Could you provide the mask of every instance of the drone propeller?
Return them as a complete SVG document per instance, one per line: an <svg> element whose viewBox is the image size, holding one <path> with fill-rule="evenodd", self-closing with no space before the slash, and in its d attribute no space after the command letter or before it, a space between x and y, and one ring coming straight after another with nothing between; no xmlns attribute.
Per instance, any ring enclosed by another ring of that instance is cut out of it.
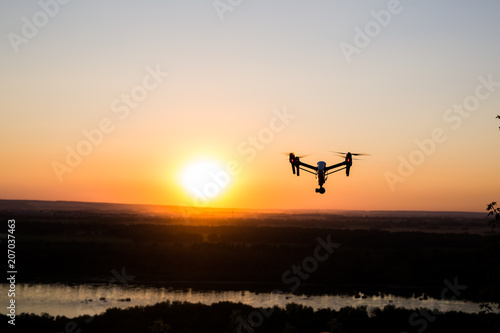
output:
<svg viewBox="0 0 500 333"><path fill-rule="evenodd" d="M360 160L352 157L355 156L370 156L370 154L360 153L349 153L351 152L346 153L334 151L330 151L333 153L337 154L337 156L345 158L346 172L346 176L349 176L351 165L352 167L352 161L355 160Z"/></svg>
<svg viewBox="0 0 500 333"><path fill-rule="evenodd" d="M371 156L371 154L359 153L351 153L352 156ZM329 152L335 153L339 155L345 156L347 153L332 151Z"/></svg>
<svg viewBox="0 0 500 333"><path fill-rule="evenodd" d="M289 161L292 167L292 172L298 176L300 175L300 158L310 156L308 155L297 156L292 152L288 153L281 153L289 156Z"/></svg>
<svg viewBox="0 0 500 333"><path fill-rule="evenodd" d="M282 154L290 157L294 156L292 157L302 158L310 156L312 154L301 155L299 156L292 152L288 153L280 153Z"/></svg>

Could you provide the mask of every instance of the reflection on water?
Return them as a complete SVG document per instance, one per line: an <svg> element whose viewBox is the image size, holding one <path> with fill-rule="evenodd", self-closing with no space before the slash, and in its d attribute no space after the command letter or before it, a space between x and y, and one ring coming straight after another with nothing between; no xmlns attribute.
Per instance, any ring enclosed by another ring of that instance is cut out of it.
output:
<svg viewBox="0 0 500 333"><path fill-rule="evenodd" d="M349 306L366 306L370 308L381 308L390 304L400 307L412 309L422 307L439 310L443 312L452 311L461 311L469 313L476 313L480 310L477 303L465 301L446 301L429 298L424 300L413 298L406 298L390 295L367 297L360 297L337 295L314 296L271 293L258 293L246 291L211 291L175 290L171 288L157 288L153 287L96 285L86 284L73 286L58 284L19 284L16 289L16 303L17 313L31 313L40 314L44 312L54 316L59 315L71 318L84 314L95 315L113 307L123 308L141 305L151 305L168 300L173 301L200 303L208 305L222 301L239 302L256 307L271 307L275 305L282 307L289 303L296 303L311 307L316 310L322 308L338 309ZM0 284L0 294L5 295L10 287L6 284Z"/></svg>

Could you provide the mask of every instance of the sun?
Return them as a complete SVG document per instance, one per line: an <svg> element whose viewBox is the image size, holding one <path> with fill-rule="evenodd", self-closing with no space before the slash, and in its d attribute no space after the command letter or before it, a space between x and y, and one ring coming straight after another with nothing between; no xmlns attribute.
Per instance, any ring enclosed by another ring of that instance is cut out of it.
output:
<svg viewBox="0 0 500 333"><path fill-rule="evenodd" d="M231 176L224 168L222 164L213 159L197 159L187 164L181 173L180 180L182 186L187 193L192 196L196 203L207 203L219 197L227 188L231 182Z"/></svg>

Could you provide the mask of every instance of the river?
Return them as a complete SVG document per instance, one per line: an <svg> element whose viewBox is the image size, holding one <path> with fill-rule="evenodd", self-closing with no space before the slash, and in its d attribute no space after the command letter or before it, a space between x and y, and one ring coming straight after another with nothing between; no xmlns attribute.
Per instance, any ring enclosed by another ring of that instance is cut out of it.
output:
<svg viewBox="0 0 500 333"><path fill-rule="evenodd" d="M479 304L474 302L461 300L449 301L430 298L426 299L400 297L392 295L370 296L326 295L315 296L280 293L259 293L247 291L202 291L187 289L162 288L145 286L116 286L89 284L74 285L56 284L17 284L16 289L16 313L33 313L37 314L46 313L53 316L61 315L70 318L86 314L93 315L103 313L106 309L115 307L120 308L135 306L153 305L159 302L170 301L175 301L207 304L208 305L222 301L239 302L256 307L270 307L275 306L284 307L289 303L296 303L311 307L315 310L323 308L340 309L344 307L366 306L370 309L383 307L390 304L399 307L410 309L421 308L437 309L442 312L459 311L470 313L479 313ZM9 284L0 284L0 293L5 296L9 289Z"/></svg>

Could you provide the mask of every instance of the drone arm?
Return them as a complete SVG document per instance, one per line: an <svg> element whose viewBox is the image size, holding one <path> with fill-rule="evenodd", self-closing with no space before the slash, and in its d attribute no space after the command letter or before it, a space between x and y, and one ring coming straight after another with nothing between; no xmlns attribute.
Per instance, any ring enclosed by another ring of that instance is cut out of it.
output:
<svg viewBox="0 0 500 333"><path fill-rule="evenodd" d="M340 163L326 167L325 170L325 171L329 171L329 170L344 166L346 165L346 162L342 162ZM343 169L338 169L341 170Z"/></svg>
<svg viewBox="0 0 500 333"><path fill-rule="evenodd" d="M344 167L339 169L326 173L326 175L332 174L339 171L346 169L348 167Z"/></svg>
<svg viewBox="0 0 500 333"><path fill-rule="evenodd" d="M315 167L311 165L304 163L300 161L299 164L299 166L302 166L308 168L312 170L317 171L317 167ZM301 169L304 170L306 169Z"/></svg>
<svg viewBox="0 0 500 333"><path fill-rule="evenodd" d="M303 168L299 168L302 170L309 173L316 175L316 173Z"/></svg>

